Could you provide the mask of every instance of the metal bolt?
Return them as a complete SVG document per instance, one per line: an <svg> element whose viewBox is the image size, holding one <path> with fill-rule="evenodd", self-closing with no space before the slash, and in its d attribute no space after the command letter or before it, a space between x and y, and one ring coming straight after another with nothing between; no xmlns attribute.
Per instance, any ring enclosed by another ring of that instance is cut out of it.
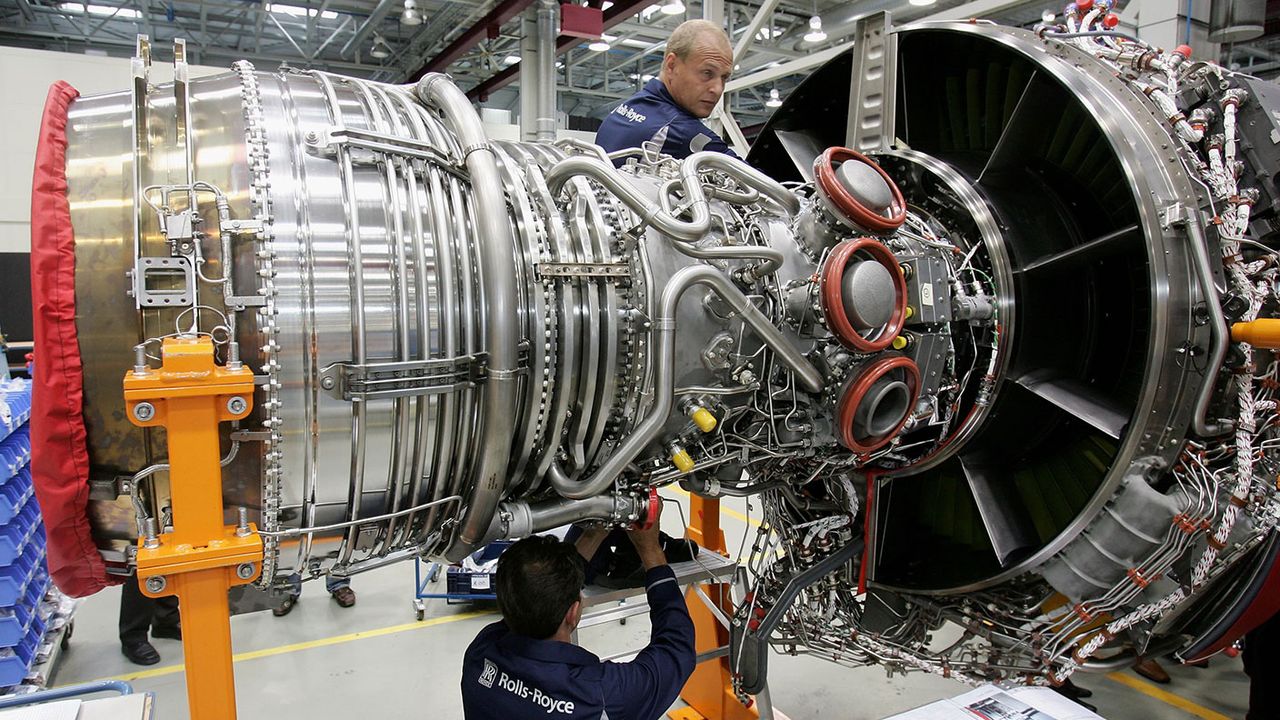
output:
<svg viewBox="0 0 1280 720"><path fill-rule="evenodd" d="M236 396L229 399L226 406L229 412L236 415L243 413L247 408L247 404L243 397Z"/></svg>
<svg viewBox="0 0 1280 720"><path fill-rule="evenodd" d="M319 140L319 135L314 131L308 131L305 136L305 142L309 144L316 144Z"/></svg>
<svg viewBox="0 0 1280 720"><path fill-rule="evenodd" d="M323 389L327 390L331 390L335 386L335 382L334 378L330 377L324 377L321 381L321 385Z"/></svg>
<svg viewBox="0 0 1280 720"><path fill-rule="evenodd" d="M133 410L133 414L136 419L143 422L150 420L155 414L155 409L153 405L145 401L134 406Z"/></svg>
<svg viewBox="0 0 1280 720"><path fill-rule="evenodd" d="M238 522L236 530L237 537L247 537L250 533L248 521L248 509L242 506L238 508Z"/></svg>
<svg viewBox="0 0 1280 720"><path fill-rule="evenodd" d="M148 549L156 549L160 547L160 543L158 538L157 523L155 518L151 517L147 517L144 522L144 547Z"/></svg>
<svg viewBox="0 0 1280 720"><path fill-rule="evenodd" d="M246 580L254 576L255 571L255 565L252 563L240 563L236 569L236 573L239 578Z"/></svg>
<svg viewBox="0 0 1280 720"><path fill-rule="evenodd" d="M153 576L148 578L147 578L145 582L147 590L152 593L160 593L165 589L167 582L163 576Z"/></svg>

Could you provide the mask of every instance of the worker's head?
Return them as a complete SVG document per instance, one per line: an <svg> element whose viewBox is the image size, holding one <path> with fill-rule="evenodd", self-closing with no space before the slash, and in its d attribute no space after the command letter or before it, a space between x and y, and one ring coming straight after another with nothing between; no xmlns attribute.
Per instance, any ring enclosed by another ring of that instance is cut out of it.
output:
<svg viewBox="0 0 1280 720"><path fill-rule="evenodd" d="M705 20L691 20L678 25L668 41L660 78L676 102L696 117L705 118L711 114L722 95L733 68L733 56L728 37L718 25Z"/></svg>
<svg viewBox="0 0 1280 720"><path fill-rule="evenodd" d="M585 581L583 565L575 548L552 537L532 536L513 544L502 555L497 566L496 585L497 602L508 628L515 633L537 639L545 639L553 636L564 626L571 632L581 619L581 592Z"/></svg>

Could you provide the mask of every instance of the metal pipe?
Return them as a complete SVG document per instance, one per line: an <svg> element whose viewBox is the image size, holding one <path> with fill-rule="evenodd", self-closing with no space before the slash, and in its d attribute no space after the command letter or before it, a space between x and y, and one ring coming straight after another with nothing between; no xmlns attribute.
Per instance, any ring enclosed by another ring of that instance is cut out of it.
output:
<svg viewBox="0 0 1280 720"><path fill-rule="evenodd" d="M1187 234L1196 268L1196 274L1204 300L1211 332L1211 345L1209 361L1206 367L1206 377L1198 392L1193 417L1193 429L1196 434L1205 437L1217 436L1231 431L1233 425L1229 419L1210 423L1207 418L1216 384L1216 376L1224 361L1227 349L1228 331L1212 276L1205 237L1197 217L1189 217L1186 221Z"/></svg>
<svg viewBox="0 0 1280 720"><path fill-rule="evenodd" d="M556 106L555 49L558 4L557 0L539 0L537 10L537 58L538 94L536 99L537 113L535 124L536 140L550 142L555 140L557 123L555 111Z"/></svg>
<svg viewBox="0 0 1280 720"><path fill-rule="evenodd" d="M515 539L525 537L549 529L588 519L596 519L622 521L639 518L641 501L633 496L613 494L575 500L569 499L557 499L534 504L522 501L502 503L495 517L490 539Z"/></svg>
<svg viewBox="0 0 1280 720"><path fill-rule="evenodd" d="M700 171L709 168L719 170L773 200L792 217L799 213L800 200L794 193L739 160L717 152L703 151L690 156L681 163L680 176L693 218L687 222L656 206L609 163L591 157L571 157L557 163L546 175L547 185L553 197L558 195L570 178L577 176L587 176L602 184L632 210L641 216L643 222L676 239L691 242L699 241L710 228L709 206L699 176Z"/></svg>
<svg viewBox="0 0 1280 720"><path fill-rule="evenodd" d="M584 176L594 179L601 184L632 210L640 216L644 224L652 225L665 235L692 242L701 239L710 227L710 216L708 206L699 189L695 191L702 201L693 203L693 219L686 222L660 210L655 204L611 165L594 158L579 156L565 159L556 164L546 175L547 185L553 197L558 196L566 183L573 177Z"/></svg>
<svg viewBox="0 0 1280 720"><path fill-rule="evenodd" d="M396 518L415 513L428 508L443 504L463 500L461 495L453 495L428 502L394 512L326 525L290 529L281 531L270 531L260 530L259 534L264 536L281 537L296 537L313 534L319 532L329 532L341 529L352 528L357 526Z"/></svg>
<svg viewBox="0 0 1280 720"><path fill-rule="evenodd" d="M660 435L673 407L674 387L676 311L683 294L696 285L705 285L718 294L737 313L795 374L797 380L809 393L820 393L824 386L823 377L762 313L720 271L705 265L683 268L673 276L663 291L658 311L650 330L650 341L655 350L655 366L654 399L648 414L637 425L634 430L587 480L569 486L557 485L557 478L549 478L556 490L564 497L575 499L587 498L599 494L607 487Z"/></svg>
<svg viewBox="0 0 1280 720"><path fill-rule="evenodd" d="M476 464L472 494L459 529L445 551L446 559L457 561L470 554L486 535L506 481L511 439L514 435L517 404L519 306L515 280L517 275L513 251L514 242L495 154L485 135L479 118L469 100L444 74L430 73L415 85L414 94L424 105L440 109L457 135L474 190L475 217L487 315L485 327L488 368L483 400L484 416L479 444L481 456Z"/></svg>

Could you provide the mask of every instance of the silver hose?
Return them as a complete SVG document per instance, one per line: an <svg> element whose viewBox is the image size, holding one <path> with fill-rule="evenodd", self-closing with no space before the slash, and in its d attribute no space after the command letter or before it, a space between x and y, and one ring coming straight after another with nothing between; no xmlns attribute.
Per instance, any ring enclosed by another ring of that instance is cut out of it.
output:
<svg viewBox="0 0 1280 720"><path fill-rule="evenodd" d="M824 386L823 376L742 293L722 274L712 267L700 265L682 269L674 275L663 291L657 316L653 320L650 332L651 346L655 348L655 365L654 399L650 410L626 439L588 479L579 483L568 482L568 478L549 475L548 480L562 497L574 499L588 498L599 494L612 483L645 448L658 437L672 410L674 394L676 309L685 292L697 284L707 286L729 304L756 333L794 373L799 384L810 393L820 393Z"/></svg>
<svg viewBox="0 0 1280 720"><path fill-rule="evenodd" d="M488 354L487 378L484 388L482 432L479 442L481 455L476 465L472 492L459 529L444 554L451 561L457 561L470 554L483 540L503 491L507 477L510 439L514 434L517 404L518 336L517 320L520 314L516 285L517 275L513 251L514 242L495 154L484 133L480 119L466 96L444 74L432 73L422 78L414 87L414 94L423 104L441 110L457 135L474 192L480 263L486 307L486 350Z"/></svg>
<svg viewBox="0 0 1280 720"><path fill-rule="evenodd" d="M1209 423L1207 418L1216 383L1216 376L1224 361L1228 342L1228 332L1216 288L1213 282L1211 267L1208 256L1206 240L1198 219L1189 217L1186 222L1187 233L1196 269L1196 274L1206 307L1211 334L1211 347L1204 380L1198 392L1193 417L1193 431L1201 437L1217 436L1231 431L1232 423L1228 420Z"/></svg>

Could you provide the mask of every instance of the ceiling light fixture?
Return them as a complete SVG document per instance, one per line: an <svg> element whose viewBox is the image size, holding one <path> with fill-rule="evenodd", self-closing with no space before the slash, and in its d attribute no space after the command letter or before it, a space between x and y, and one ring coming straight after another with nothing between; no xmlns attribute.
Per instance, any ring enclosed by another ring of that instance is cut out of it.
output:
<svg viewBox="0 0 1280 720"><path fill-rule="evenodd" d="M909 4L913 6L917 6L922 7L934 5L936 2L936 0L909 0Z"/></svg>
<svg viewBox="0 0 1280 720"><path fill-rule="evenodd" d="M608 51L611 47L611 43L619 38L618 37L606 34L602 34L601 38L589 44L587 49L597 52L601 52Z"/></svg>
<svg viewBox="0 0 1280 720"><path fill-rule="evenodd" d="M382 36L375 34L373 43L369 52L370 56L376 59L385 59L391 56L392 53L390 48Z"/></svg>
<svg viewBox="0 0 1280 720"><path fill-rule="evenodd" d="M414 26L422 24L423 20L422 13L418 10L416 0L405 0L404 5L404 9L399 22L405 25Z"/></svg>
<svg viewBox="0 0 1280 720"><path fill-rule="evenodd" d="M666 15L677 15L685 13L686 9L685 6L681 0L669 0L660 7L661 12Z"/></svg>
<svg viewBox="0 0 1280 720"><path fill-rule="evenodd" d="M769 108L776 108L781 106L782 102L780 98L779 92L775 87L769 91L769 99L765 102L765 106Z"/></svg>
<svg viewBox="0 0 1280 720"><path fill-rule="evenodd" d="M77 2L62 2L58 6L61 11L81 14L86 13L96 15L119 18L134 19L141 17L140 11L134 9L81 3Z"/></svg>
<svg viewBox="0 0 1280 720"><path fill-rule="evenodd" d="M820 16L814 15L809 19L809 32L804 35L803 40L810 43L817 43L827 40L827 35L822 29L822 22Z"/></svg>
<svg viewBox="0 0 1280 720"><path fill-rule="evenodd" d="M503 58L503 64L509 66L521 62L521 57L516 55L509 55Z"/></svg>

